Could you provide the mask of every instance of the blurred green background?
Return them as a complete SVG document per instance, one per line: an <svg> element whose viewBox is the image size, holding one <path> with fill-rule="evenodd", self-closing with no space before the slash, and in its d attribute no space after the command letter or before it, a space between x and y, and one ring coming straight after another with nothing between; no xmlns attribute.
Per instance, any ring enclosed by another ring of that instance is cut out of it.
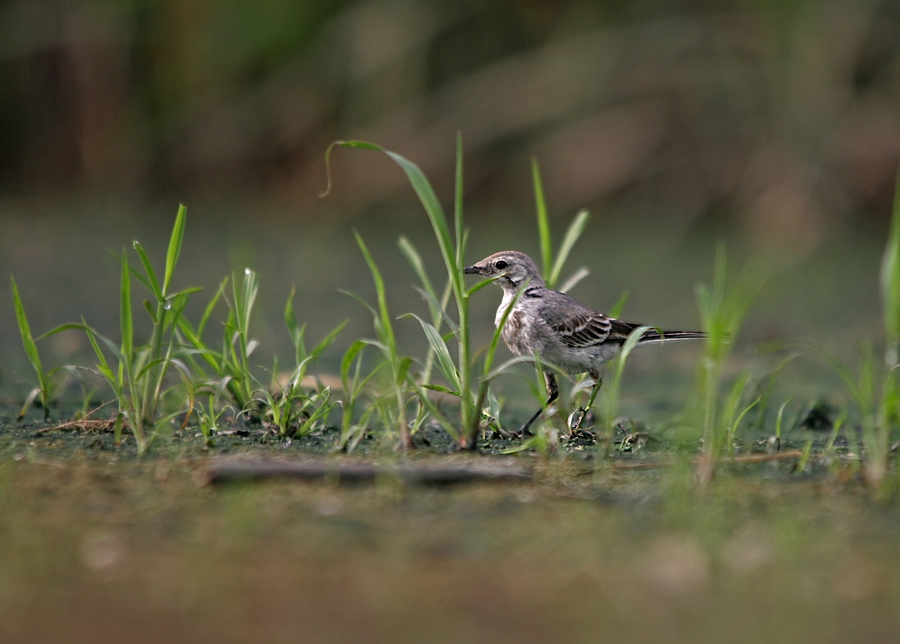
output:
<svg viewBox="0 0 900 644"><path fill-rule="evenodd" d="M466 196L472 260L505 247L537 253L529 158L539 158L558 240L567 219L580 207L590 208L595 217L570 266L587 264L593 273L574 294L597 308L607 308L629 288L629 317L677 327L696 326L692 284L710 278L714 240L723 235L738 253L775 253L788 265L763 298L769 312L754 326L757 339L833 331L866 333L878 327L876 273L900 155L900 3L883 0L609 1L291 1L5 0L0 8L0 274L15 273L36 333L85 315L102 330L116 330L116 261L104 249L118 252L135 237L160 258L179 201L190 207L181 280L212 289L228 271L252 264L263 276L259 334L271 353L289 347L279 316L292 282L299 284L298 317L309 319L314 338L345 317L354 317L346 336L370 333L368 316L337 288L372 293L348 227L359 227L396 283L397 314L419 305L394 242L405 233L430 254L429 229L402 174L387 160L371 153L340 151L334 155L335 189L327 199L317 198L325 185L324 150L333 139L366 138L420 163L449 206L452 190L455 134L462 131L466 154ZM13 364L22 361L9 298L0 298L0 346ZM64 359L87 348L62 336L48 349ZM497 299L482 297L485 334Z"/></svg>

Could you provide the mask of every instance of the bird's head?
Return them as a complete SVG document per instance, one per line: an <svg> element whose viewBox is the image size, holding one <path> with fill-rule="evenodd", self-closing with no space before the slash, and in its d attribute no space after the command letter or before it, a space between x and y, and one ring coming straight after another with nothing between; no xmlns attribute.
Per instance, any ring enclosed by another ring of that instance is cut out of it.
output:
<svg viewBox="0 0 900 644"><path fill-rule="evenodd" d="M489 278L495 278L496 283L506 290L516 290L527 282L531 286L543 286L544 282L536 265L530 257L518 251L503 251L494 254L464 269L465 273L476 274Z"/></svg>

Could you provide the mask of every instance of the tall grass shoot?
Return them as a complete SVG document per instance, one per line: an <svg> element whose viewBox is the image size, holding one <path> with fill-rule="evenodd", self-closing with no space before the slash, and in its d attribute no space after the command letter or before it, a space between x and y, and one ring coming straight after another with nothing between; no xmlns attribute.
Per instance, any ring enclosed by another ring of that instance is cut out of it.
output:
<svg viewBox="0 0 900 644"><path fill-rule="evenodd" d="M38 400L42 406L44 419L49 419L50 413L50 405L58 390L57 373L59 373L59 368L48 371L44 370L36 343L32 335L22 301L14 278L10 276L15 312L21 339L28 359L37 376L38 384L26 397L25 402L17 418L22 419L34 402Z"/></svg>

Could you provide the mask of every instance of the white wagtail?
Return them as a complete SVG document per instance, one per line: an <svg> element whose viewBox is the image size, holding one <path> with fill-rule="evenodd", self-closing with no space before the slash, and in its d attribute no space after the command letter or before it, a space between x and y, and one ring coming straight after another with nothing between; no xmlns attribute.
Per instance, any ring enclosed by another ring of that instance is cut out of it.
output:
<svg viewBox="0 0 900 644"><path fill-rule="evenodd" d="M642 325L620 321L592 310L570 296L547 287L532 259L523 253L515 251L503 251L492 255L463 270L467 273L493 278L504 289L503 298L495 318L495 325L499 325L507 308L522 288L524 289L509 314L501 335L511 351L518 356L539 355L541 359L572 375L588 372L595 381L587 407L578 410L580 415L569 424L574 432L578 430L601 385L599 367L616 355L632 331ZM707 336L701 332L663 331L650 329L640 339L638 345L660 343L671 340L702 339ZM554 374L545 368L544 373L548 395L546 405L537 411L520 429L527 436L530 427L546 406L554 402L558 396L558 387Z"/></svg>

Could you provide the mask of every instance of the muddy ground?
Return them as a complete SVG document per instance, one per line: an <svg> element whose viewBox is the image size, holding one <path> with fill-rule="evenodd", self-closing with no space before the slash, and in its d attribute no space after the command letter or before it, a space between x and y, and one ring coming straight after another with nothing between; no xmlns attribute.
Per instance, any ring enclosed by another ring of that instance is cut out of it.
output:
<svg viewBox="0 0 900 644"><path fill-rule="evenodd" d="M424 446L414 455L400 456L384 446L372 446L361 456L332 455L328 435L287 445L251 431L218 438L216 448L206 450L191 428L155 445L148 457L138 459L129 440L117 451L108 431L47 431L38 414L16 423L12 407L0 410L0 639L4 642L160 642L400 641L457 642L594 641L739 642L887 642L900 640L900 511L896 502L877 498L854 478L818 465L799 475L788 461L724 468L710 487L698 489L685 465L628 472L611 469L585 453L559 457L444 454L440 445ZM204 485L210 466L223 460L259 457L412 465L510 462L533 473L531 481L435 486L407 485L387 475L367 484L345 485L334 478L316 481L277 480L221 485Z"/></svg>

